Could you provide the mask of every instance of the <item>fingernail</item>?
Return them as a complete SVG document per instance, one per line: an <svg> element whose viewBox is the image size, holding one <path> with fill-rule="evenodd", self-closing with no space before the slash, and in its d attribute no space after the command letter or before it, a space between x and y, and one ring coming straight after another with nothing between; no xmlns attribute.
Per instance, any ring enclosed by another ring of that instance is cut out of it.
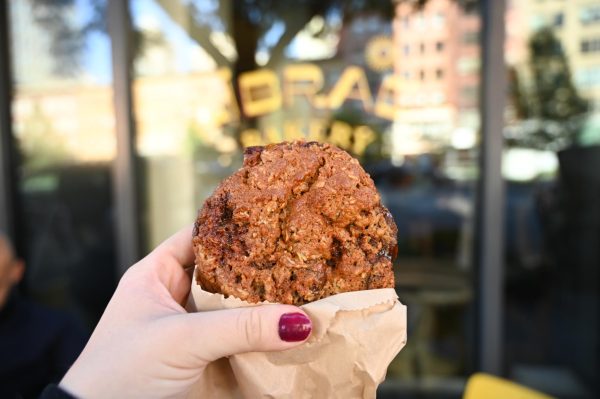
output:
<svg viewBox="0 0 600 399"><path fill-rule="evenodd" d="M312 325L310 319L301 313L287 313L282 315L279 321L279 336L283 341L292 342L304 341L310 334L312 329Z"/></svg>

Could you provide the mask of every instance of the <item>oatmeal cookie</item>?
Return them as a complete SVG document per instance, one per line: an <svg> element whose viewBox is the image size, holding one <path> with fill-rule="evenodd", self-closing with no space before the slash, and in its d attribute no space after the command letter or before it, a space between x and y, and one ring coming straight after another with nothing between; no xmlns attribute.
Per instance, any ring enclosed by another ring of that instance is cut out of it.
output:
<svg viewBox="0 0 600 399"><path fill-rule="evenodd" d="M197 268L198 283L207 291L231 295L250 302L265 301L299 305L343 292L390 287L394 287L393 258L397 250L396 241L397 229L390 213L382 204L373 182L357 161L344 151L332 145L313 142L296 141L246 149L242 168L221 183L201 209L195 224L193 242Z"/></svg>

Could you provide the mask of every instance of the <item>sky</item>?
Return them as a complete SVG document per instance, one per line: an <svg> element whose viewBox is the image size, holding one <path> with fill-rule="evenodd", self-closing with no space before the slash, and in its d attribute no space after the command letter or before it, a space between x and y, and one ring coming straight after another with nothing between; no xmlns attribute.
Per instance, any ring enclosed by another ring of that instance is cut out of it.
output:
<svg viewBox="0 0 600 399"><path fill-rule="evenodd" d="M198 46L188 36L185 31L171 20L153 0L134 0L130 2L133 25L139 29L158 29L163 33L174 51L175 57L173 61L176 71L184 73L191 69L190 60L190 49ZM84 75L89 78L95 83L102 84L107 84L111 82L112 78L111 51L110 40L106 32L94 32L87 37L84 53L82 58ZM77 20L89 20L91 9L89 0L77 0L76 10Z"/></svg>
<svg viewBox="0 0 600 399"><path fill-rule="evenodd" d="M175 71L179 73L192 72L194 68L190 54L191 50L204 52L199 47L180 26L172 22L170 18L154 0L132 0L129 5L133 24L137 29L150 30L160 30L173 50L174 56L173 62ZM111 50L109 37L106 32L94 32L87 37L86 45L83 58L83 70L86 77L98 84L109 84L112 79ZM217 9L216 0L195 0L196 7L202 13L201 22L212 24L214 29L222 31L226 29L223 22L214 16ZM259 55L268 57L267 49L275 45L286 27L281 23L277 21L265 34L259 43ZM303 37L291 43L286 54L292 58L297 58L306 53L306 45L315 46L314 40L309 43ZM91 11L90 0L77 0L76 7L77 20L89 20Z"/></svg>

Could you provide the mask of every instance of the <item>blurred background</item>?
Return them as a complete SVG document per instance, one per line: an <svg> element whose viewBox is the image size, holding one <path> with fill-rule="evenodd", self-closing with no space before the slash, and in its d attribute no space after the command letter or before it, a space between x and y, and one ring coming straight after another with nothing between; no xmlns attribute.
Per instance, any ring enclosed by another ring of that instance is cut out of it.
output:
<svg viewBox="0 0 600 399"><path fill-rule="evenodd" d="M561 398L599 398L600 170L600 2L592 0L289 0L1 0L0 16L0 131L1 137L0 228L8 233L28 267L20 290L41 303L71 312L93 328L124 270L169 235L194 220L197 210L220 181L240 167L243 147L299 138L331 142L354 154L370 174L398 224L397 293L409 310L409 342L390 367L379 397L460 398L469 375L482 369Z"/></svg>

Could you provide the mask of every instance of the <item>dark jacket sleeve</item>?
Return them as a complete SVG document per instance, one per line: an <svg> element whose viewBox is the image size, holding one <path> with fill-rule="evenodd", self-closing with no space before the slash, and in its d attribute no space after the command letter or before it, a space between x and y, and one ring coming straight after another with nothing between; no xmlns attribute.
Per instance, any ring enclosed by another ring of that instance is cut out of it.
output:
<svg viewBox="0 0 600 399"><path fill-rule="evenodd" d="M77 398L62 389L58 386L54 384L49 384L40 395L39 399L75 399Z"/></svg>
<svg viewBox="0 0 600 399"><path fill-rule="evenodd" d="M53 374L53 378L51 382L59 382L77 358L84 347L89 336L84 328L74 318L69 315L63 314L61 317L60 329L56 336L53 346L52 354Z"/></svg>

